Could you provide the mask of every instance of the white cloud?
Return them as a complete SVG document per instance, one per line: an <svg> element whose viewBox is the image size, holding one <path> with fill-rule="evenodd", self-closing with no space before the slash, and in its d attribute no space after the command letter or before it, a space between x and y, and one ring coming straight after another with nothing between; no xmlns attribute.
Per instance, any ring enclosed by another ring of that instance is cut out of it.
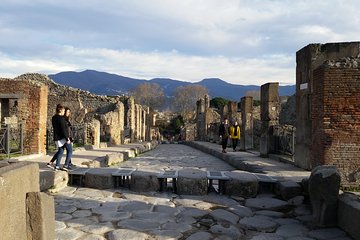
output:
<svg viewBox="0 0 360 240"><path fill-rule="evenodd" d="M3 0L0 6L0 60L4 63L0 67L1 75L16 75L28 71L39 71L49 73L54 73L65 70L93 69L121 74L126 76L147 78L158 77L170 77L184 80L197 81L207 77L220 77L227 81L245 84L252 83L260 84L269 81L276 81L294 83L295 75L295 52L310 43L317 42L321 43L341 41L360 41L360 33L357 28L360 24L360 16L357 11L358 0L330 0L326 1L314 0L202 0L194 1L162 0L134 1L70 0Z"/></svg>
<svg viewBox="0 0 360 240"><path fill-rule="evenodd" d="M279 81L287 83L294 83L293 68L289 66L293 60L290 56L271 56L264 59L229 58L224 56L215 56L209 57L184 55L177 51L165 52L160 52L156 51L152 52L144 53L129 51L118 51L104 48L94 49L77 48L72 46L65 46L59 52L57 57L48 61L36 58L23 60L12 59L4 54L0 55L0 61L8 63L0 67L0 71L7 76L14 77L24 72L32 72L51 73L63 71L76 70L93 69L101 71L105 71L135 78L149 79L159 77L164 77L195 82L210 77L217 77L233 83L248 85L253 84L261 85L265 81Z"/></svg>

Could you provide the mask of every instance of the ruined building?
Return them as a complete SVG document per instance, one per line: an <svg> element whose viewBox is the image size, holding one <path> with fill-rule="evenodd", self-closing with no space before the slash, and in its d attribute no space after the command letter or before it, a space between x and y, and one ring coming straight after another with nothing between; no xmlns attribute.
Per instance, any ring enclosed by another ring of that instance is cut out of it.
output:
<svg viewBox="0 0 360 240"><path fill-rule="evenodd" d="M24 123L24 138L25 153L45 153L46 137L51 129L51 118L55 113L56 105L59 103L70 108L72 113L72 117L71 121L74 126L77 138L82 140L84 144L92 145L98 147L101 141L114 145L122 144L126 142L132 142L150 140L150 130L153 126L147 125L149 109L146 107L134 103L134 99L130 97L118 96L111 97L94 95L86 91L57 84L46 76L39 74L25 74L13 79L0 79L0 98L1 109L0 114L1 122L5 123L11 119ZM52 136L48 137L52 142Z"/></svg>

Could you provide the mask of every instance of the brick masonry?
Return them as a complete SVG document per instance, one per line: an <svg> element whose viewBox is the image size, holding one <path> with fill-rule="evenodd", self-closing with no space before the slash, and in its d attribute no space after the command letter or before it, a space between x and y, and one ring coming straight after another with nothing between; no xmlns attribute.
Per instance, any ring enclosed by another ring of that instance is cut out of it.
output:
<svg viewBox="0 0 360 240"><path fill-rule="evenodd" d="M10 114L16 115L18 122L22 122L24 125L24 154L37 153L45 153L45 141L46 129L48 94L48 87L40 82L33 81L20 78L13 79L0 79L0 98L2 102L4 102L10 99L14 102L15 110L10 111L10 109L5 109L2 103L2 117L10 117Z"/></svg>
<svg viewBox="0 0 360 240"><path fill-rule="evenodd" d="M312 132L310 159L312 166L316 166L326 164L337 166L341 174L342 186L353 187L359 187L360 181L360 163L359 159L360 149L360 67L345 67L338 64L333 65L325 64L314 71L313 91L311 112L312 112ZM358 66L356 62L355 66Z"/></svg>

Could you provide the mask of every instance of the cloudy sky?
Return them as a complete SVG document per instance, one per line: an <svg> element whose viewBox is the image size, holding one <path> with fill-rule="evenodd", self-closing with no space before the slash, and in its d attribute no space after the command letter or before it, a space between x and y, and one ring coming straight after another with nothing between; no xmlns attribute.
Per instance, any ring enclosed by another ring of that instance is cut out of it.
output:
<svg viewBox="0 0 360 240"><path fill-rule="evenodd" d="M319 43L349 41L360 41L360 2L355 0L177 0L27 0L1 0L0 9L0 77L14 77L26 72L36 72L50 74L65 71L79 71L90 69L109 72L125 76L146 79L165 77L193 82L212 77L217 77L229 82L239 84L261 84L272 81L276 81L283 85L295 83L295 55L298 50L310 43Z"/></svg>

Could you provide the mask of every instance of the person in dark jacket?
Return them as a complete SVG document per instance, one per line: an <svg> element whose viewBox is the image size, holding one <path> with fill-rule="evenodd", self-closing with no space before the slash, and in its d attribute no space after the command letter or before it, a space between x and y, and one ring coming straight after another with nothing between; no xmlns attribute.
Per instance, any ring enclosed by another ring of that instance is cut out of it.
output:
<svg viewBox="0 0 360 240"><path fill-rule="evenodd" d="M68 152L65 163L63 166L64 171L65 170L69 170L69 162L71 158L72 154L72 149L69 132L69 128L65 118L64 119L65 108L60 104L58 104L56 108L56 113L52 118L52 123L54 134L54 141L56 146L58 147L56 162L54 169L59 171L60 167L60 164L61 160L64 150L65 147L67 151Z"/></svg>
<svg viewBox="0 0 360 240"><path fill-rule="evenodd" d="M66 159L70 159L68 161L68 166L74 166L71 161L72 152L73 138L71 128L70 118L71 112L69 108L67 107L65 107L64 113L63 115L67 123L69 133L70 145L71 146L65 146L66 144L62 147L67 149ZM46 165L51 168L55 167L53 165L58 156L59 152L59 150L52 158L48 164Z"/></svg>
<svg viewBox="0 0 360 240"><path fill-rule="evenodd" d="M225 153L226 153L226 149L229 135L229 128L228 119L226 118L224 118L224 121L220 124L219 129L219 134L221 138L222 148L222 152Z"/></svg>

